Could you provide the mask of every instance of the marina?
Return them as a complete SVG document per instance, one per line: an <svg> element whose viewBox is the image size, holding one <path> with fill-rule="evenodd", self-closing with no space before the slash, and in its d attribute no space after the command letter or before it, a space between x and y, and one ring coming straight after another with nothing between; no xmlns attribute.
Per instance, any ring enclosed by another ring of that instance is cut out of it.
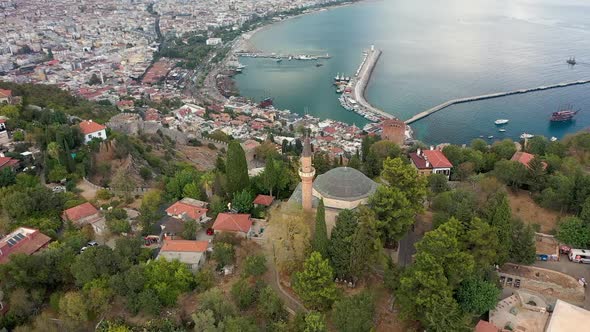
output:
<svg viewBox="0 0 590 332"><path fill-rule="evenodd" d="M238 52L234 55L238 57L269 59L276 59L279 64L283 60L308 60L306 61L312 60L312 61L324 59L324 60L332 58L329 54L319 55L301 54L297 55L285 54L272 53L252 52Z"/></svg>

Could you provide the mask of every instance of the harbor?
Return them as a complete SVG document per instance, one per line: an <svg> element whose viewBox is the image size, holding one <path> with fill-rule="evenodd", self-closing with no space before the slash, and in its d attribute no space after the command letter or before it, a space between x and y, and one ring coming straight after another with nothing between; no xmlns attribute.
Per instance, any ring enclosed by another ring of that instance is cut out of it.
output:
<svg viewBox="0 0 590 332"><path fill-rule="evenodd" d="M274 53L252 52L236 52L235 55L237 57L242 57L267 59L286 60L316 60L329 59L332 57L328 54L319 55L307 54L280 54Z"/></svg>
<svg viewBox="0 0 590 332"><path fill-rule="evenodd" d="M376 49L372 44L371 48L363 53L363 58L355 74L352 78L337 74L334 84L337 86L337 92L343 94L339 98L340 103L343 108L356 113L373 122L377 122L384 119L391 119L396 117L371 105L365 98L365 92L374 69L381 55L381 51Z"/></svg>

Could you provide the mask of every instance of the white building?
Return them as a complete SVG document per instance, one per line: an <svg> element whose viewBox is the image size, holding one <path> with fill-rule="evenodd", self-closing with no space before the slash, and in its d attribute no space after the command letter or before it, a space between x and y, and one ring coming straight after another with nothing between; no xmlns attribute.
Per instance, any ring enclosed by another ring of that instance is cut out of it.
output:
<svg viewBox="0 0 590 332"><path fill-rule="evenodd" d="M191 271L196 272L206 260L205 253L209 245L208 241L180 240L173 240L165 239L163 244L157 257L157 259L165 259L169 261L177 260L186 265Z"/></svg>
<svg viewBox="0 0 590 332"><path fill-rule="evenodd" d="M206 45L211 46L216 46L221 44L222 43L222 39L220 38L208 38L206 41Z"/></svg>
<svg viewBox="0 0 590 332"><path fill-rule="evenodd" d="M92 139L97 138L103 140L107 138L106 133L106 126L97 123L90 120L85 120L87 121L82 121L79 125L81 131L84 136L84 143L86 144L92 140Z"/></svg>

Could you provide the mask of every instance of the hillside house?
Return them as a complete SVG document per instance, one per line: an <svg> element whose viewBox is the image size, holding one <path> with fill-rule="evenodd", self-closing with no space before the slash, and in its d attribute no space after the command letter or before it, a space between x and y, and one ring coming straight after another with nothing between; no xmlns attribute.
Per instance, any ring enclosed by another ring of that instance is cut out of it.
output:
<svg viewBox="0 0 590 332"><path fill-rule="evenodd" d="M415 152L409 154L412 165L417 169L420 175L443 174L449 178L450 176L450 171L453 166L449 160L445 156L441 151L432 149L426 150L419 149Z"/></svg>
<svg viewBox="0 0 590 332"><path fill-rule="evenodd" d="M14 254L22 254L31 255L46 247L51 240L50 237L35 229L20 227L0 240L0 264L4 264L10 262L10 256Z"/></svg>
<svg viewBox="0 0 590 332"><path fill-rule="evenodd" d="M215 233L215 234L224 233L229 233L234 234L239 237L249 238L253 223L249 214L219 213L212 227Z"/></svg>
<svg viewBox="0 0 590 332"><path fill-rule="evenodd" d="M168 216L185 221L190 220L194 220L200 223L204 223L210 220L206 215L208 210L206 207L208 203L189 198L183 198L182 200L178 201L166 209L166 212Z"/></svg>
<svg viewBox="0 0 590 332"><path fill-rule="evenodd" d="M92 139L97 138L103 140L107 138L106 131L106 126L102 125L91 120L85 120L87 121L82 121L79 125L81 131L84 137L84 143L86 144L92 140Z"/></svg>
<svg viewBox="0 0 590 332"><path fill-rule="evenodd" d="M169 261L177 260L186 265L191 271L196 272L203 265L206 260L206 252L209 244L208 241L180 240L165 239L158 255L156 259L165 259Z"/></svg>
<svg viewBox="0 0 590 332"><path fill-rule="evenodd" d="M103 234L106 230L106 220L102 213L98 210L90 203L87 202L71 208L64 211L61 218L65 221L71 221L75 226L81 227L87 224L90 224L96 234Z"/></svg>

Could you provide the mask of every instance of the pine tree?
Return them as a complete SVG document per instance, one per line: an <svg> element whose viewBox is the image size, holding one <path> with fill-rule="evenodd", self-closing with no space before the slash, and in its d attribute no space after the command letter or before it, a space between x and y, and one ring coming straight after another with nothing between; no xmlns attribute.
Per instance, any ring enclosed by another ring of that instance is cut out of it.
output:
<svg viewBox="0 0 590 332"><path fill-rule="evenodd" d="M305 261L303 270L295 274L293 286L295 291L309 308L322 311L330 308L338 296L338 292L334 282L333 271L327 259L323 259L320 253L314 251L309 258Z"/></svg>
<svg viewBox="0 0 590 332"><path fill-rule="evenodd" d="M228 147L226 165L225 169L227 178L227 191L230 196L233 196L233 194L249 187L248 167L244 151L241 145L238 141L233 140L229 143Z"/></svg>
<svg viewBox="0 0 590 332"><path fill-rule="evenodd" d="M499 246L498 247L498 253L497 264L503 264L508 260L509 252L512 245L511 218L512 220L511 211L506 193L501 193L492 199L491 205L488 210L488 221L491 226L495 228L498 239Z"/></svg>
<svg viewBox="0 0 590 332"><path fill-rule="evenodd" d="M329 246L329 253L331 262L337 277L342 278L347 278L351 277L351 256L353 237L357 229L358 223L356 213L350 210L343 210L337 217L335 226L332 231Z"/></svg>
<svg viewBox="0 0 590 332"><path fill-rule="evenodd" d="M320 200L316 212L316 217L315 230L314 237L312 241L312 246L313 250L318 252L324 257L328 258L328 250L329 242L327 234L327 228L325 220L325 210L323 200Z"/></svg>

